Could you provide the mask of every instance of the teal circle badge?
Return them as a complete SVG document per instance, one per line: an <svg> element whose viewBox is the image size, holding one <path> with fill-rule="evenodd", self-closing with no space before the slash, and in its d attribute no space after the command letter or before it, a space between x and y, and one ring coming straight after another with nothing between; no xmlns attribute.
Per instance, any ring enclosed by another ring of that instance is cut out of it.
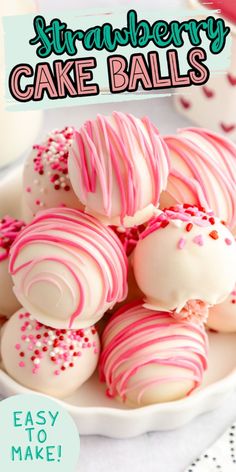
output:
<svg viewBox="0 0 236 472"><path fill-rule="evenodd" d="M25 394L10 397L0 402L0 469L5 472L75 472L77 467L80 448L80 442L78 430L71 416L55 401L45 396L34 394Z"/></svg>

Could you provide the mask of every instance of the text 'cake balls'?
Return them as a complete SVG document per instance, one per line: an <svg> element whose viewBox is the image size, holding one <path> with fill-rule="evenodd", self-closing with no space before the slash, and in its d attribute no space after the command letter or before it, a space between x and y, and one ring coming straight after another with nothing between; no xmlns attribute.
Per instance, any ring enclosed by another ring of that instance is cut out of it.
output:
<svg viewBox="0 0 236 472"><path fill-rule="evenodd" d="M235 197L236 179L236 145L232 142L218 134L210 131L198 128L187 128L178 130L177 134L164 137L165 142L169 149L171 164L171 168L169 176L167 189L162 193L160 207L163 208L178 203L182 204L186 202L193 204L202 205L207 209L212 210L216 216L224 220L232 231L236 229L236 201Z"/></svg>
<svg viewBox="0 0 236 472"><path fill-rule="evenodd" d="M127 258L124 250L118 238L111 229L105 226L95 218L80 211L63 208L59 208L38 213L32 223L25 228L11 249L10 256L10 271L13 277L15 294L22 305L28 311L39 321L50 326L60 328L83 328L92 325L101 318L105 311L113 306L117 302L123 300L127 293Z"/></svg>
<svg viewBox="0 0 236 472"><path fill-rule="evenodd" d="M100 375L101 380L106 382L107 388L107 395L124 402L127 406L136 407L156 403L176 400L188 395L201 384L204 371L207 367L208 347L208 341L203 325L190 322L176 322L169 313L150 310L142 306L141 300L125 306L113 315L105 328L102 338L102 351L99 363Z"/></svg>
<svg viewBox="0 0 236 472"><path fill-rule="evenodd" d="M147 228L142 234L133 254L133 260L134 274L139 287L145 295L145 306L156 309L181 311L189 301L200 301L212 306L224 300L233 289L236 278L236 245L233 236L224 223L214 216L212 212L206 212L201 208L185 204L175 206L165 210L152 220Z"/></svg>
<svg viewBox="0 0 236 472"><path fill-rule="evenodd" d="M72 142L74 130L72 127L66 127L61 130L54 130L48 133L47 137L39 144L34 145L32 150L25 163L23 177L23 214L27 217L27 221L39 211L47 209L61 206L79 209L83 207L79 201L72 188L68 173L68 156L69 148Z"/></svg>
<svg viewBox="0 0 236 472"><path fill-rule="evenodd" d="M9 253L11 246L16 238L20 232L25 226L24 222L16 219L9 216L4 216L0 221L0 315L10 316L18 309L20 305L13 291L13 282L8 270L9 262Z"/></svg>
<svg viewBox="0 0 236 472"><path fill-rule="evenodd" d="M56 329L50 328L33 319L30 314L21 309L12 316L2 329L1 342L1 356L4 368L10 376L22 385L26 387L40 392L58 397L64 397L71 394L85 382L93 373L97 365L100 348L100 341L96 330L93 326L85 329L77 330Z"/></svg>
<svg viewBox="0 0 236 472"><path fill-rule="evenodd" d="M95 120L85 122L79 130L74 133L73 143L70 148L68 165L69 169L69 174L73 188L79 199L85 206L86 212L93 214L108 224L130 226L145 222L152 216L154 209L158 204L161 192L166 188L169 169L169 156L167 147L155 126L146 117L139 119L130 114L126 114L114 111L110 117L99 115Z"/></svg>

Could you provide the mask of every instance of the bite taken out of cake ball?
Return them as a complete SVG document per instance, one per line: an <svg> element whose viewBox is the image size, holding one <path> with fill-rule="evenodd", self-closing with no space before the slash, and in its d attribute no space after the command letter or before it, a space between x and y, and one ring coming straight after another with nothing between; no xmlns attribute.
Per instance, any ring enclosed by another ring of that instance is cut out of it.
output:
<svg viewBox="0 0 236 472"><path fill-rule="evenodd" d="M225 299L233 289L236 278L236 246L233 236L225 224L215 217L212 212L207 212L203 209L187 204L174 206L164 210L155 218L151 221L146 230L142 233L133 254L133 260L134 274L139 287L145 295L145 306L156 309L179 312L189 303L193 310L199 306L205 317L205 309L201 302L210 305L218 304Z"/></svg>
<svg viewBox="0 0 236 472"><path fill-rule="evenodd" d="M25 163L23 177L23 195L22 208L23 214L28 221L39 211L45 209L63 206L73 208L82 209L83 205L79 201L72 188L68 172L68 154L69 148L72 142L74 130L72 127L66 127L61 130L54 130L48 133L45 139L42 143L34 145L32 150Z"/></svg>
<svg viewBox="0 0 236 472"><path fill-rule="evenodd" d="M79 199L85 206L85 211L96 216L107 224L117 226L122 225L128 227L141 224L150 218L158 205L161 192L166 188L169 171L169 155L167 147L154 124L146 117L139 119L130 114L113 112L111 116L98 115L96 119L85 122L81 128L74 133L73 142L70 148L68 164L70 177L73 188Z"/></svg>
<svg viewBox="0 0 236 472"><path fill-rule="evenodd" d="M71 394L76 390L92 375L96 368L98 360L100 348L100 341L95 327L90 327L86 329L76 330L54 329L44 325L33 319L30 314L21 309L13 315L5 325L2 331L1 342L1 356L4 368L9 375L20 384L28 388L50 395L57 397L65 397Z"/></svg>
<svg viewBox="0 0 236 472"><path fill-rule="evenodd" d="M231 332L236 332L236 283L234 289L230 294L222 303L212 306L209 310L209 314L207 322L207 327L220 332L230 333Z"/></svg>
<svg viewBox="0 0 236 472"><path fill-rule="evenodd" d="M4 216L0 221L0 314L8 317L12 315L19 307L20 305L13 291L13 282L8 270L9 262L9 253L11 246L21 230L25 227L25 223L9 216Z"/></svg>
<svg viewBox="0 0 236 472"><path fill-rule="evenodd" d="M168 312L164 312L149 310L142 305L141 300L125 306L113 315L105 329L102 336L102 351L99 362L100 380L106 382L108 396L113 397L123 402L130 407L138 407L156 403L177 400L188 395L201 384L204 371L207 367L208 347L208 340L203 326L190 322L176 322Z"/></svg>
<svg viewBox="0 0 236 472"><path fill-rule="evenodd" d="M15 294L23 307L28 311L39 321L50 326L60 328L83 328L93 325L103 316L104 312L126 297L127 291L127 269L128 263L126 254L118 238L113 231L93 217L81 211L65 208L58 208L51 210L46 210L37 214L33 221L25 229L12 247L10 254L10 271L13 277Z"/></svg>

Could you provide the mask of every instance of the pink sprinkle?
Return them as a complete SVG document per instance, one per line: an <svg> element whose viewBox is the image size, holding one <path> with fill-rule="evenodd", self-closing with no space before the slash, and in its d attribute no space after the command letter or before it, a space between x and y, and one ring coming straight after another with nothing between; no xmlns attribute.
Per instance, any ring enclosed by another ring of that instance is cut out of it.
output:
<svg viewBox="0 0 236 472"><path fill-rule="evenodd" d="M186 243L186 240L184 238L180 238L177 245L178 249L181 249L179 250L183 249Z"/></svg>
<svg viewBox="0 0 236 472"><path fill-rule="evenodd" d="M21 367L21 368L25 367L25 363L22 361L20 362L19 363L19 367Z"/></svg>
<svg viewBox="0 0 236 472"><path fill-rule="evenodd" d="M57 370L54 372L56 376L60 375L60 371L58 370Z"/></svg>
<svg viewBox="0 0 236 472"><path fill-rule="evenodd" d="M228 239L230 238L225 238L225 242L227 245L231 245L232 244L232 240Z"/></svg>
<svg viewBox="0 0 236 472"><path fill-rule="evenodd" d="M234 290L233 292L232 290L232 295L235 296L236 294L236 290Z"/></svg>
<svg viewBox="0 0 236 472"><path fill-rule="evenodd" d="M200 246L203 246L204 244L203 236L202 235L198 235L194 237L193 240L194 243Z"/></svg>
<svg viewBox="0 0 236 472"><path fill-rule="evenodd" d="M29 193L31 192L31 187L26 187L26 192Z"/></svg>
<svg viewBox="0 0 236 472"><path fill-rule="evenodd" d="M21 345L19 343L15 345L15 349L18 350L20 349Z"/></svg>

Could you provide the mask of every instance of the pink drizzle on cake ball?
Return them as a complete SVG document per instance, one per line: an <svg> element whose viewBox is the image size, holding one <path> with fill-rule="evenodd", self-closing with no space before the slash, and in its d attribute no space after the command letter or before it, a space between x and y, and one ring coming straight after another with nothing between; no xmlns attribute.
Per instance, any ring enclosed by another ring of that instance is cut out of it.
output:
<svg viewBox="0 0 236 472"><path fill-rule="evenodd" d="M111 229L101 223L95 218L80 211L65 208L51 210L47 210L38 214L33 221L21 234L11 249L10 268L15 287L15 292L22 305L39 321L54 327L63 328L86 327L93 324L100 319L106 310L112 307L115 303L124 299L127 293L127 258L119 239Z"/></svg>
<svg viewBox="0 0 236 472"><path fill-rule="evenodd" d="M205 129L192 127L178 130L177 134L164 137L170 153L171 165L167 189L163 193L161 197L161 208L178 203L188 202L193 204L202 205L209 209L213 210L216 216L226 221L227 225L234 231L236 228L236 201L235 197L236 177L236 146L233 142L218 134Z"/></svg>
<svg viewBox="0 0 236 472"><path fill-rule="evenodd" d="M131 406L142 406L158 402L171 401L188 395L201 384L204 371L207 367L208 347L207 337L203 325L182 321L176 322L169 313L149 310L143 307L141 300L125 306L112 316L106 327L102 337L102 350L99 367L101 380L106 382L108 396L117 398Z"/></svg>
<svg viewBox="0 0 236 472"><path fill-rule="evenodd" d="M73 188L79 199L86 206L86 211L107 222L107 224L130 226L141 224L150 218L159 202L160 193L166 187L169 170L169 159L167 147L154 124L146 117L139 119L130 114L114 112L109 117L98 115L96 119L87 121L74 135L73 143L69 153L69 172Z"/></svg>
<svg viewBox="0 0 236 472"><path fill-rule="evenodd" d="M25 190L24 197L24 201L34 214L43 209L60 206L66 206L81 209L82 206L73 191L68 173L68 158L69 148L73 140L74 128L70 127L66 127L61 130L54 130L48 133L46 140L40 144L35 144L32 151L25 164L23 180Z"/></svg>

